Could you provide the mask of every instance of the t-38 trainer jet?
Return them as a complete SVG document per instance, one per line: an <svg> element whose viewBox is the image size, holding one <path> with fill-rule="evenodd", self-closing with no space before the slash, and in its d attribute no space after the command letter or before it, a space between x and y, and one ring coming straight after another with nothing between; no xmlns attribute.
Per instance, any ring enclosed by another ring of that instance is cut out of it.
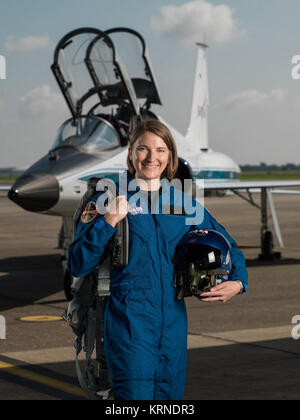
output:
<svg viewBox="0 0 300 420"><path fill-rule="evenodd" d="M228 156L215 152L209 148L207 130L208 91L206 53L207 45L198 42L198 56L190 123L186 136L182 135L151 110L151 106L162 104L157 86L143 37L134 30L126 28L114 28L104 32L93 28L81 28L69 33L61 39L55 50L52 70L72 116L60 126L52 150L23 173L9 190L8 197L24 209L29 211L62 216L63 222L60 234L60 247L66 251L73 237L73 215L87 187L87 182L91 177L116 178L126 167L127 151L130 132L140 119L149 118L156 118L168 125L175 137L179 154L179 169L177 177L193 179L203 187L203 179L205 191L221 191L231 190L239 195L241 190L248 192L248 196L241 196L254 205L251 194L251 189L259 189L261 193L262 224L261 229L261 258L274 259L272 235L267 225L267 203L271 206L272 214L278 240L282 242L279 226L273 204L271 190L278 187L300 186L300 181L290 182L240 182L240 167Z"/></svg>

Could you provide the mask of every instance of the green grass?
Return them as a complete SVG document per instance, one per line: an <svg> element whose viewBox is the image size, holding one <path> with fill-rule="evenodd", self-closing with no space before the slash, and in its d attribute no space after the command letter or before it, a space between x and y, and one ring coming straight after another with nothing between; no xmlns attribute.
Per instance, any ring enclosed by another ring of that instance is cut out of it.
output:
<svg viewBox="0 0 300 420"><path fill-rule="evenodd" d="M245 181L266 180L300 180L300 171L295 170L290 170L288 171L254 171L242 172L241 179ZM0 175L0 183L13 183L17 179L19 175L8 175L2 174L4 175Z"/></svg>
<svg viewBox="0 0 300 420"><path fill-rule="evenodd" d="M14 182L18 177L19 176L12 176L14 175L10 176L8 174L7 176L5 175L1 176L0 174L0 182L3 183L9 183L9 184Z"/></svg>
<svg viewBox="0 0 300 420"><path fill-rule="evenodd" d="M288 171L256 171L242 172L241 179L241 180L245 181L258 180L299 180L300 178L300 171L295 170L290 170Z"/></svg>

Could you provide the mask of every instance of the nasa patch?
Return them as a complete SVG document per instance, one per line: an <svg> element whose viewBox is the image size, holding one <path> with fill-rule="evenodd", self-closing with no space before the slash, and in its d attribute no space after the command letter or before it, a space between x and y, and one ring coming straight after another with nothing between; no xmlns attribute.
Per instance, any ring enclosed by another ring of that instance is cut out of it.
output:
<svg viewBox="0 0 300 420"><path fill-rule="evenodd" d="M129 215L133 217L134 216L135 216L143 214L143 210L142 206L138 206L134 207L130 207L129 211Z"/></svg>
<svg viewBox="0 0 300 420"><path fill-rule="evenodd" d="M86 206L81 216L81 219L82 223L86 224L90 223L96 218L98 214L97 207L95 202L91 201Z"/></svg>

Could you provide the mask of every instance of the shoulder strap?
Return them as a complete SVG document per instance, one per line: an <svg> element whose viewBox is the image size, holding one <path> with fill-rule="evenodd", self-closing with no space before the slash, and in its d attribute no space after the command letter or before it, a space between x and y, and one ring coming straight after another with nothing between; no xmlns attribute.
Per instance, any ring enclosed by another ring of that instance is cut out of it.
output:
<svg viewBox="0 0 300 420"><path fill-rule="evenodd" d="M129 251L129 228L128 219L126 216L122 221L118 223L117 227L117 231L115 235L115 255L113 255L113 268L118 268L123 269L128 265Z"/></svg>
<svg viewBox="0 0 300 420"><path fill-rule="evenodd" d="M110 279L112 270L118 268L123 269L128 265L129 249L129 228L127 216L117 226L117 231L107 246L106 252L95 270L97 284L96 303L90 306L91 301L86 308L85 320L82 321L84 329L81 334L77 335L75 343L76 353L76 371L80 385L87 395L90 400L107 399L111 395L112 387L104 354L104 333L103 314L107 298L110 294ZM97 185L101 178L91 178L88 182L88 188L86 193L83 197L74 217L75 229L77 227L84 209L91 198L96 192ZM78 357L82 349L82 340L84 336L84 350L86 353L86 365L85 376L81 371ZM79 294L85 282L81 279L77 279L74 289ZM96 354L97 372L94 372L95 367L91 360L92 354L96 346Z"/></svg>

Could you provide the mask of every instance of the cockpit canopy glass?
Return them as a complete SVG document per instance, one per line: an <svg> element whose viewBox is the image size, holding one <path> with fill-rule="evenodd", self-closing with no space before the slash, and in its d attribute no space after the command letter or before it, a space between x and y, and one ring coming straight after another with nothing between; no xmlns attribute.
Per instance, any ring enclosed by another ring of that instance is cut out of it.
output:
<svg viewBox="0 0 300 420"><path fill-rule="evenodd" d="M91 116L83 116L75 120L73 118L66 121L60 128L53 146L52 150L69 146L82 149L83 151L90 152L102 152L111 150L120 147L120 138L118 132L110 123L99 117Z"/></svg>
<svg viewBox="0 0 300 420"><path fill-rule="evenodd" d="M106 31L109 37L112 41L118 54L129 74L135 91L136 97L140 99L147 99L149 103L160 104L161 103L149 57L147 51L145 42L142 36L137 32L128 28L113 28Z"/></svg>
<svg viewBox="0 0 300 420"><path fill-rule="evenodd" d="M57 52L57 65L64 80L64 86L69 96L69 100L74 108L75 111L78 102L94 85L89 73L88 73L85 62L86 51L91 42L98 34L91 32L85 32L77 34L65 42Z"/></svg>
<svg viewBox="0 0 300 420"><path fill-rule="evenodd" d="M101 102L109 104L112 103L117 103L121 100L129 100L138 115L139 111L138 102L133 84L126 67L123 62L122 58L109 37L105 35L101 36L97 37L90 43L86 53L86 62L91 76L96 86L101 88Z"/></svg>
<svg viewBox="0 0 300 420"><path fill-rule="evenodd" d="M95 102L91 104L93 108L96 103L101 103L105 106L125 104L124 102L131 104L135 116L139 114L139 105L131 79L127 73L126 69L116 51L113 43L105 33L96 29L90 28L83 28L71 32L64 37L58 44L55 51L52 69L73 116L77 117L89 112L85 105L85 113L83 107L89 99L93 98Z"/></svg>

